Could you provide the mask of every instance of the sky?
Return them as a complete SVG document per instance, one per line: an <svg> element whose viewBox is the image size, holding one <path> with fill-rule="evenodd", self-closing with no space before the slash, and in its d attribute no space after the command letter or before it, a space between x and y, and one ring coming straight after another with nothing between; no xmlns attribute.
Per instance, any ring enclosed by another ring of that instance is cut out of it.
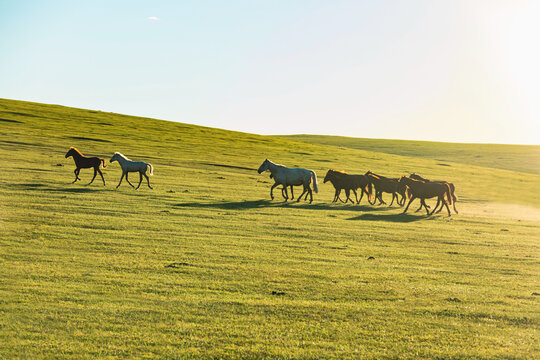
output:
<svg viewBox="0 0 540 360"><path fill-rule="evenodd" d="M405 1L285 0L230 0L140 1L0 0L0 97L128 114L260 134L317 134L377 138L479 143L540 144L540 1L510 0L409 0Z"/></svg>

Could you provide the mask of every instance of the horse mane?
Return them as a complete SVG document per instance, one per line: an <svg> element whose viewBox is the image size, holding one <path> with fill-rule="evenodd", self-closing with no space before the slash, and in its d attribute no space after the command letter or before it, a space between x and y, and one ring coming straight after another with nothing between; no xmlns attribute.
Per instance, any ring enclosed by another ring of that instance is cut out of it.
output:
<svg viewBox="0 0 540 360"><path fill-rule="evenodd" d="M343 174L346 175L348 174L346 172L332 169L329 170L333 173Z"/></svg>
<svg viewBox="0 0 540 360"><path fill-rule="evenodd" d="M114 152L116 153L113 155L117 155L121 157L126 160L131 160L124 155L118 152Z"/></svg>
<svg viewBox="0 0 540 360"><path fill-rule="evenodd" d="M423 181L425 182L427 182L425 181L429 182L432 181L419 175L415 173L412 173L410 176L410 178Z"/></svg>
<svg viewBox="0 0 540 360"><path fill-rule="evenodd" d="M76 152L76 153L82 157L84 157L84 156L78 149L74 147L70 147L70 150L72 150Z"/></svg>

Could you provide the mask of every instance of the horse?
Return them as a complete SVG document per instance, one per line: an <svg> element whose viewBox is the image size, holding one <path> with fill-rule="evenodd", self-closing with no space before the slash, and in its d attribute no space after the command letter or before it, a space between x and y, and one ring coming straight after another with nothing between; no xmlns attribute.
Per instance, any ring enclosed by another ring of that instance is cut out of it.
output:
<svg viewBox="0 0 540 360"><path fill-rule="evenodd" d="M88 185L92 184L98 172L103 180L104 187L106 183L103 175L99 167L103 164L103 168L106 168L106 164L104 159L96 157L86 157L78 150L74 147L70 147L68 151L65 156L65 158L72 156L74 160L76 167L75 172L75 180L71 183L75 183L77 180L81 180L78 176L82 168L94 168L94 175L92 179Z"/></svg>
<svg viewBox="0 0 540 360"><path fill-rule="evenodd" d="M343 172L331 169L329 169L325 177L323 183L330 181L333 185L335 189L335 194L333 202L337 202L338 199L345 203L350 200L354 204L353 200L349 198L351 189L355 195L356 204L359 204L366 192L369 202L371 203L372 188L369 179L364 175L353 175ZM341 190L345 190L346 196L346 200L344 201L339 197ZM359 187L361 190L361 195L359 200L356 191Z"/></svg>
<svg viewBox="0 0 540 360"><path fill-rule="evenodd" d="M414 179L426 182L443 183L441 184L447 183L450 187L450 193L452 197L452 202L453 208L456 214L458 214L455 204L457 200L457 198L455 194L455 185L452 183L444 181L432 181L428 179L424 178L417 174L413 173L408 176L412 179ZM437 213L441 211L442 207L437 211ZM421 208L421 207L417 210L418 212Z"/></svg>
<svg viewBox="0 0 540 360"><path fill-rule="evenodd" d="M297 203L305 194L305 198L307 201L307 195L310 194L310 203L312 203L313 199L312 191L310 187L310 184L313 178L313 190L318 193L317 177L314 171L301 168L288 168L283 165L276 164L266 158L257 170L259 174L269 169L275 182L272 186L270 192L271 199L274 200L273 189L280 184L282 184L286 202L288 199L287 187L293 185L303 185L304 188L302 193L297 200Z"/></svg>
<svg viewBox="0 0 540 360"><path fill-rule="evenodd" d="M149 163L141 161L132 161L122 154L118 152L114 152L116 153L111 157L110 162L118 161L122 169L122 175L120 180L116 188L119 187L125 175L127 183L133 187L135 186L129 182L128 177L128 172L139 172L140 178L139 185L134 189L137 190L140 186L142 181L143 175L147 180L148 186L151 190L152 188L150 185L149 178L146 174L148 167L150 170L149 174L152 176L153 174L153 166Z"/></svg>
<svg viewBox="0 0 540 360"><path fill-rule="evenodd" d="M370 182L374 185L376 193L374 198L379 200L379 205L386 204L382 198L382 193L384 192L392 194L392 200L389 206L393 206L392 205L395 199L398 205L403 206L405 197L405 191L404 187L400 185L397 179L392 179L372 173L371 171L365 172L365 176L369 178ZM401 202L398 198L397 193L402 195ZM374 201L372 205L376 202Z"/></svg>
<svg viewBox="0 0 540 360"><path fill-rule="evenodd" d="M426 211L428 216L433 214L439 205L441 203L442 203L441 207L446 206L449 216L451 216L450 210L447 203L443 197L446 195L450 204L452 204L452 200L450 187L448 183L423 182L423 181L413 179L403 176L399 179L399 183L407 186L411 197L408 204L403 213L405 213L414 199L419 198L425 204L424 199L436 197L438 198L436 205L431 214L426 206Z"/></svg>

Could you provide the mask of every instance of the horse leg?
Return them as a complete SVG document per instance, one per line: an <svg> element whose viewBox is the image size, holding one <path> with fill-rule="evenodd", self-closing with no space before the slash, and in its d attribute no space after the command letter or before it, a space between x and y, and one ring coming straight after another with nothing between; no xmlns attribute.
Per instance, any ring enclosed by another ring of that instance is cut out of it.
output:
<svg viewBox="0 0 540 360"><path fill-rule="evenodd" d="M354 193L355 191L351 189L346 190L348 191L348 199L352 204L356 204L355 203L350 196L350 191L352 190Z"/></svg>
<svg viewBox="0 0 540 360"><path fill-rule="evenodd" d="M384 205L382 204L386 205L386 201L385 203L382 197L382 193L384 192L380 191L378 194L379 204L377 205Z"/></svg>
<svg viewBox="0 0 540 360"><path fill-rule="evenodd" d="M119 187L124 177L127 173L123 172L120 180L117 186L115 187L117 188Z"/></svg>
<svg viewBox="0 0 540 360"><path fill-rule="evenodd" d="M359 201L358 202L358 198L357 194L356 189L352 189L353 192L355 196L356 203L356 205ZM354 204L355 204L355 202L352 203ZM350 201L352 202L352 200Z"/></svg>
<svg viewBox="0 0 540 360"><path fill-rule="evenodd" d="M343 201L340 197L339 194L340 196L341 192L342 189L340 187L338 195L339 202L340 200L343 204L344 203L347 201Z"/></svg>
<svg viewBox="0 0 540 360"><path fill-rule="evenodd" d="M288 201L288 196L287 185L283 185L282 190L282 196L284 193L285 202Z"/></svg>
<svg viewBox="0 0 540 360"><path fill-rule="evenodd" d="M350 199L351 203L352 201L350 198L350 189L345 189L346 199L345 198L345 203L347 203Z"/></svg>
<svg viewBox="0 0 540 360"><path fill-rule="evenodd" d="M410 205L415 198L416 197L412 196L403 212L404 215L407 211Z"/></svg>
<svg viewBox="0 0 540 360"><path fill-rule="evenodd" d="M377 193L375 189L375 197L374 195L373 200L374 201L370 200L369 196L369 192L368 195L368 203L371 205L375 205L377 198Z"/></svg>
<svg viewBox="0 0 540 360"><path fill-rule="evenodd" d="M339 198L339 194L340 190L336 189L335 190L335 194L334 198L332 202L334 203L337 202L338 198Z"/></svg>
<svg viewBox="0 0 540 360"><path fill-rule="evenodd" d="M75 183L78 179L79 181L78 174L80 170L79 168L76 168L74 171L75 176L75 180L71 183Z"/></svg>
<svg viewBox="0 0 540 360"><path fill-rule="evenodd" d="M307 191L306 187L304 184L304 188L302 193L298 199L297 198L297 202L299 202L304 194L306 194L306 199L307 199L307 195L306 193Z"/></svg>
<svg viewBox="0 0 540 360"><path fill-rule="evenodd" d="M448 212L448 216L452 216L451 215L450 209L447 202L443 199L444 203L444 204L446 207ZM442 205L441 208L442 210Z"/></svg>
<svg viewBox="0 0 540 360"><path fill-rule="evenodd" d="M290 185L291 197L290 199L293 200L294 198L293 185Z"/></svg>
<svg viewBox="0 0 540 360"><path fill-rule="evenodd" d="M150 186L149 177L145 174L147 173L142 174L146 177L148 186L150 189L154 189Z"/></svg>
<svg viewBox="0 0 540 360"><path fill-rule="evenodd" d="M311 204L313 200L312 190L311 189L309 183L307 186L308 192L310 196L310 200L309 203ZM307 200L307 196L306 194L306 198Z"/></svg>
<svg viewBox="0 0 540 360"><path fill-rule="evenodd" d="M134 189L134 185L129 181L128 176L128 172L125 173L126 180L130 186L132 186Z"/></svg>
<svg viewBox="0 0 540 360"><path fill-rule="evenodd" d="M394 193L392 193L392 200L389 206L393 206L392 205L396 197L396 194Z"/></svg>
<svg viewBox="0 0 540 360"><path fill-rule="evenodd" d="M273 184L270 191L270 195L272 200L274 199L273 192L273 190L277 185L278 187L278 183L277 182Z"/></svg>
<svg viewBox="0 0 540 360"><path fill-rule="evenodd" d="M431 213L426 209L427 213L428 216L429 214L429 216L433 214L439 205L441 201L441 197L438 197L438 199L436 205ZM443 198L443 202L444 204L444 200ZM442 204L441 206L443 206Z"/></svg>
<svg viewBox="0 0 540 360"><path fill-rule="evenodd" d="M359 204L361 201L364 195L364 189L361 189L361 193L360 198L357 202L356 204Z"/></svg>
<svg viewBox="0 0 540 360"><path fill-rule="evenodd" d="M135 189L135 191L136 189L137 191L140 186L142 182L142 178L143 178L142 172L139 172L140 178L140 180L138 185Z"/></svg>
<svg viewBox="0 0 540 360"><path fill-rule="evenodd" d="M101 177L103 181L105 187L105 185L106 185L103 174L102 173L100 169L98 167L98 170L97 170Z"/></svg>
<svg viewBox="0 0 540 360"><path fill-rule="evenodd" d="M88 185L92 184L92 183L94 180L97 174L97 170L98 169L94 168L94 175L92 179L88 184Z"/></svg>

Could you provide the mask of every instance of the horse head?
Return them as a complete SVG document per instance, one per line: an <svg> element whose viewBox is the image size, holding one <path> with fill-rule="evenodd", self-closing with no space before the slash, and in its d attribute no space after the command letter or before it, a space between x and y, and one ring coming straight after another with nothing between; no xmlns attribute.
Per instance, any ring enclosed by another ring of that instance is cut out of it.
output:
<svg viewBox="0 0 540 360"><path fill-rule="evenodd" d="M268 170L269 160L267 159L265 159L258 169L259 170L257 170L259 174L260 174L265 171Z"/></svg>
<svg viewBox="0 0 540 360"><path fill-rule="evenodd" d="M74 147L70 147L70 148L67 153L66 152L65 158L67 158L71 156L75 156L73 155L77 154L81 156L83 155Z"/></svg>
<svg viewBox="0 0 540 360"><path fill-rule="evenodd" d="M110 162L111 163L118 160L119 156L119 153L118 152L114 152L116 153L111 157Z"/></svg>
<svg viewBox="0 0 540 360"><path fill-rule="evenodd" d="M332 177L333 179L334 171L335 170L329 169L327 172L323 181L323 183L325 183L331 180Z"/></svg>

